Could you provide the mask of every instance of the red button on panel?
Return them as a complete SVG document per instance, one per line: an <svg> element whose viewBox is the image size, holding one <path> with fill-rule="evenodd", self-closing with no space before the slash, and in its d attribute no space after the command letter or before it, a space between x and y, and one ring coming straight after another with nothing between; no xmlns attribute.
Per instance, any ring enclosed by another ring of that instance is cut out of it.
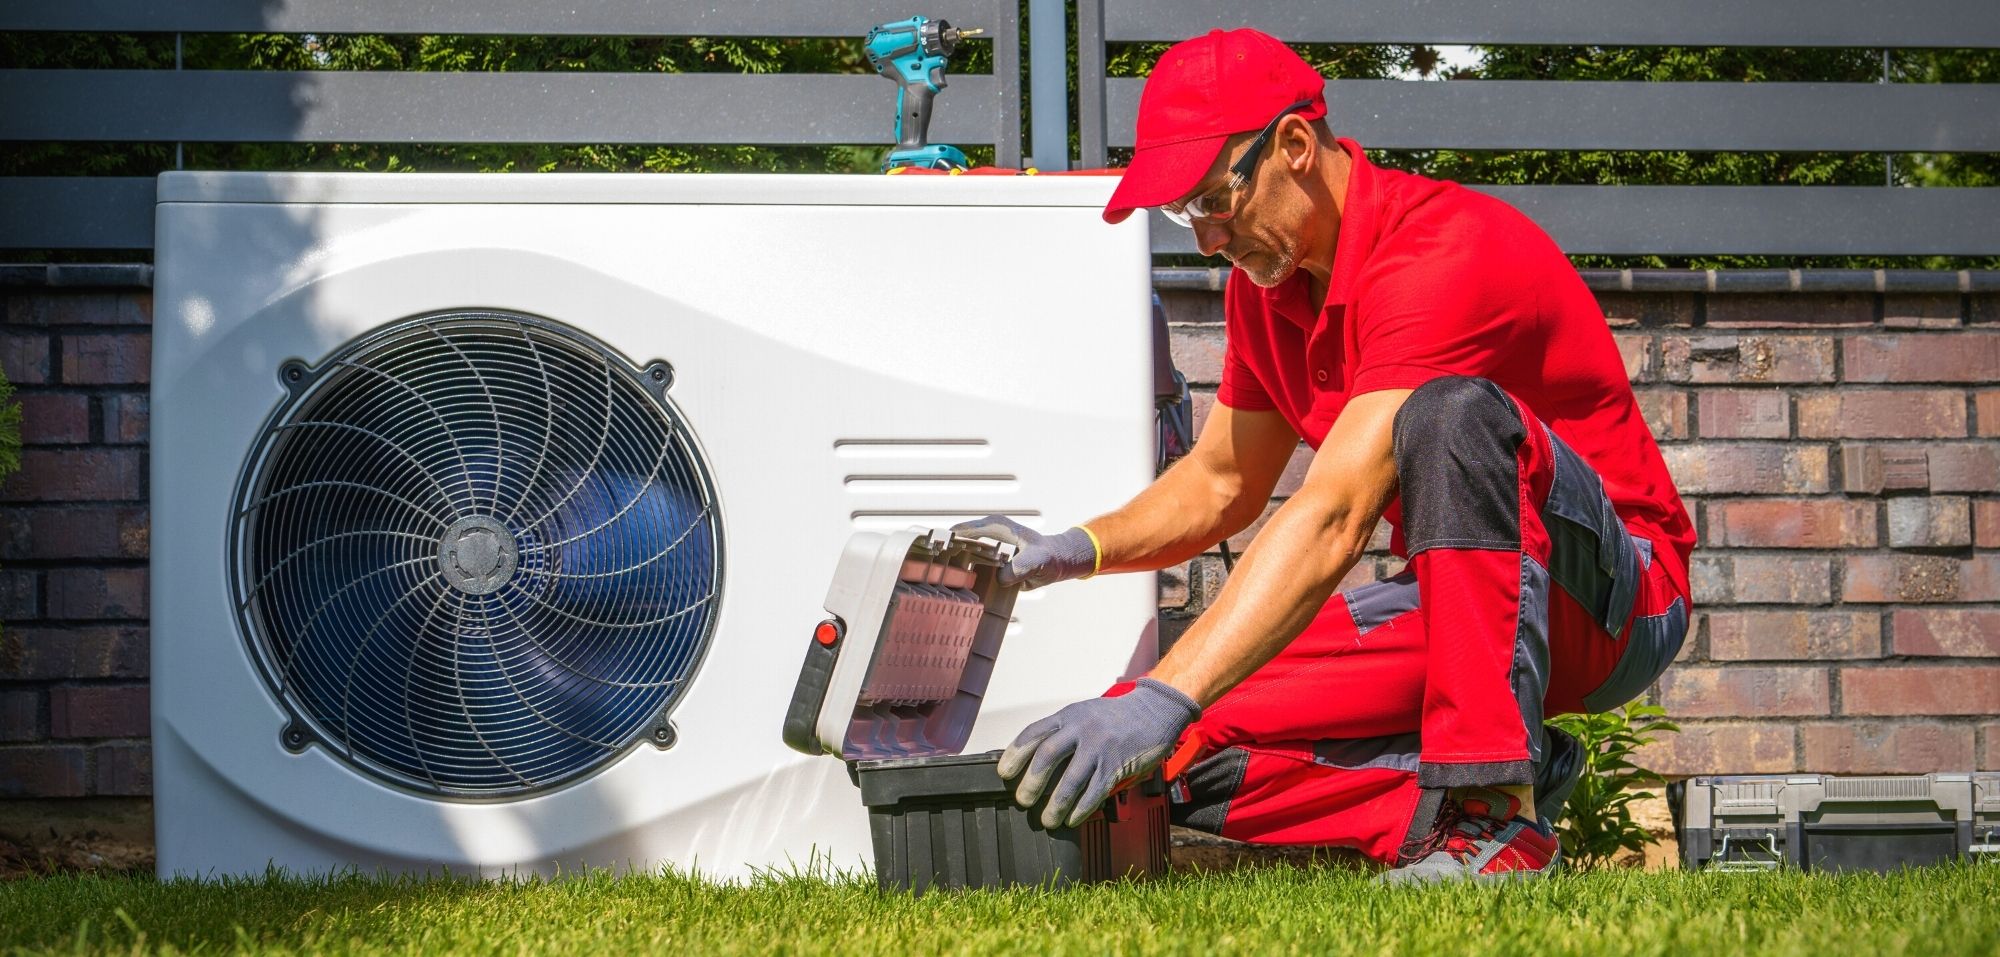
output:
<svg viewBox="0 0 2000 957"><path fill-rule="evenodd" d="M814 640L822 646L831 646L837 642L841 636L841 629L838 622L832 619L820 622L814 630Z"/></svg>

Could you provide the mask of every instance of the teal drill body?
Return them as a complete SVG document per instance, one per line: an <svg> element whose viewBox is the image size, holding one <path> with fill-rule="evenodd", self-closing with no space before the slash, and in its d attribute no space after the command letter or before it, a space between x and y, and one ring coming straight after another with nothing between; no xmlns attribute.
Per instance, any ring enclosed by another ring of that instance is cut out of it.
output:
<svg viewBox="0 0 2000 957"><path fill-rule="evenodd" d="M864 49L871 65L882 75L899 84L896 143L883 168L914 167L937 169L964 169L970 164L962 151L950 145L928 145L926 140L934 97L947 86L943 71L959 40L983 31L955 29L945 21L918 16L876 27L866 35Z"/></svg>

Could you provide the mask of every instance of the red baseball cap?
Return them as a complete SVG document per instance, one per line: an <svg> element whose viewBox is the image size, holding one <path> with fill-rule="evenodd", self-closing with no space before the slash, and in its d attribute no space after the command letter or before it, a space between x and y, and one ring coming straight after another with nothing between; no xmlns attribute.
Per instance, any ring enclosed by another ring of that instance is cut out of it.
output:
<svg viewBox="0 0 2000 957"><path fill-rule="evenodd" d="M1229 31L1217 30L1175 45L1162 54L1145 84L1138 109L1134 157L1102 214L1107 223L1121 223L1134 209L1172 203L1193 189L1212 165L1229 134L1262 129L1287 106L1310 99L1312 105L1297 112L1309 120L1325 116L1324 78L1285 44L1257 30L1245 28Z"/></svg>

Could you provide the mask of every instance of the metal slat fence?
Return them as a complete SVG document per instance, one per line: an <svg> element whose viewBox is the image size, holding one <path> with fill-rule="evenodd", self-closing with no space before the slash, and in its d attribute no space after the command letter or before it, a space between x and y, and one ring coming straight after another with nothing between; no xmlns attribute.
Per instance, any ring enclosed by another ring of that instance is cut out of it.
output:
<svg viewBox="0 0 2000 957"><path fill-rule="evenodd" d="M704 145L828 145L888 143L893 113L891 86L873 75L815 74L94 70L0 70L0 141L283 143L602 143ZM421 34L857 38L871 26L920 13L986 29L993 53L992 75L952 75L931 132L935 141L994 146L997 163L1016 166L1022 159L1019 15L1015 0L926 0L919 12L901 0L805 0L720 4L639 0L595 0L586 4L549 4L533 0L176 0L53 0L0 5L0 30L134 33ZM0 248L143 248L151 246L151 179L122 177L0 177Z"/></svg>
<svg viewBox="0 0 2000 957"><path fill-rule="evenodd" d="M1372 149L1868 152L2000 152L2000 84L1628 82L1465 80L1429 82L1348 79L1328 83L1329 122ZM1194 0L1079 0L1079 134L1085 165L1103 164L1112 148L1131 147L1142 79L1106 77L1108 44L1167 41L1251 24L1293 43L2000 49L2000 5L1987 0L1771 0L1747 4L1731 0L1345 0L1314 3L1252 0L1226 5ZM1980 255L2000 253L2000 189L1783 186L1482 186L1537 218L1568 252L1609 254ZM1155 217L1155 250L1164 253L1194 253L1193 236Z"/></svg>
<svg viewBox="0 0 2000 957"><path fill-rule="evenodd" d="M874 76L805 75L0 69L0 142L623 143L818 145L885 142L889 86ZM1333 124L1372 148L1411 149L2000 153L2000 84L1332 80L1327 86ZM2000 49L2000 5L1990 0L1390 0L1241 0L1077 0L1077 81L1082 165L1102 166L1111 149L1130 146L1141 80L1105 77L1108 44L1177 40L1213 28L1252 24L1292 42ZM992 145L1003 166L1023 161L1022 29L1012 0L803 0L732 4L608 0L560 6L529 0L179 0L54 0L0 6L0 30L141 33L439 34L716 37L854 37L871 25L919 12L989 29L995 73L954 76L932 132L938 141ZM1537 217L1569 252L1614 254L1981 255L2000 253L2000 189L1774 186L1485 186ZM150 245L150 179L113 177L0 177L0 248L141 248ZM1041 101L1059 89L1060 59L1044 54L1032 64ZM1038 139L1055 141L1069 102L1036 109ZM1188 232L1158 228L1159 252L1193 252ZM1055 21L1037 19L1043 51ZM1061 4L1032 0L1038 19ZM1061 156L1041 142L1038 157Z"/></svg>

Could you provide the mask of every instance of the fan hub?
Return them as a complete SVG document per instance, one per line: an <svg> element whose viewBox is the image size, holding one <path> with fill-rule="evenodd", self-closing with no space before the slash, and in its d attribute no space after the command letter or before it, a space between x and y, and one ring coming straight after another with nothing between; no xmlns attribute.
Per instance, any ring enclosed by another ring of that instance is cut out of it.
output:
<svg viewBox="0 0 2000 957"><path fill-rule="evenodd" d="M496 592L511 579L518 562L518 547L511 532L500 522L488 516L471 516L456 521L446 529L440 540L438 560L442 574L451 585L466 594L481 596Z"/></svg>

